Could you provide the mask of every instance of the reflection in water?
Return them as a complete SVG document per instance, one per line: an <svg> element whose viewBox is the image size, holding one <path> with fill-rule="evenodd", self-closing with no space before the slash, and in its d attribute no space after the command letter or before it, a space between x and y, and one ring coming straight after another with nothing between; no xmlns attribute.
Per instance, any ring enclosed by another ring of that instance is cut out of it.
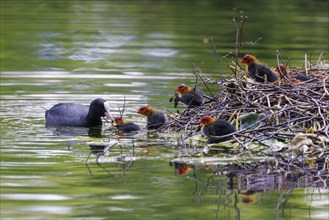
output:
<svg viewBox="0 0 329 220"><path fill-rule="evenodd" d="M98 137L102 137L102 127L94 127L90 128L78 127L48 127L46 128L56 136L81 136Z"/></svg>
<svg viewBox="0 0 329 220"><path fill-rule="evenodd" d="M313 189L313 191L305 194L310 197L309 204L303 204L308 206L308 216L319 216L324 219L328 217L328 213L322 212L317 209L328 205L329 198L328 183L321 178L325 178L325 173L316 177L310 176L308 172L298 172L292 170L290 174L281 173L273 171L270 164L266 164L261 165L256 169L250 170L246 170L234 164L221 165L197 163L191 163L177 160L169 163L170 167L174 165L175 173L182 175L188 175L187 180L193 179L195 183L195 191L192 193L193 197L193 203L198 204L217 203L217 213L227 212L227 207L232 206L235 211L234 213L235 219L240 219L241 209L246 205L258 204L270 205L264 202L270 195L277 195L275 200L276 204L273 204L272 212L276 212L276 218L287 217L292 217L291 213L295 210L291 206L288 201L292 199L295 195L295 191L305 190L304 188ZM319 167L319 172L324 171L325 167ZM190 170L194 171L189 174ZM318 197L315 195L323 195ZM320 207L315 207L320 204ZM227 213L228 217L231 214Z"/></svg>
<svg viewBox="0 0 329 220"><path fill-rule="evenodd" d="M179 162L170 162L169 165L172 166L174 165L175 171L176 174L179 175L186 175L190 172L191 168L191 166L187 163L181 162L183 163ZM193 168L194 170L194 167Z"/></svg>
<svg viewBox="0 0 329 220"><path fill-rule="evenodd" d="M85 162L87 168L91 176L92 172L88 164L90 159L91 155L95 155L96 157L95 161L98 167L104 170L108 174L112 174L113 172L117 173L118 172L124 174L126 170L133 166L134 160L135 160L134 155L134 151L135 147L132 140L132 148L125 149L128 147L126 145L118 142L112 143L113 142L91 143L89 144L90 152ZM116 146L120 147L119 148L119 152L117 149L112 149ZM100 158L104 156L105 157L103 160Z"/></svg>

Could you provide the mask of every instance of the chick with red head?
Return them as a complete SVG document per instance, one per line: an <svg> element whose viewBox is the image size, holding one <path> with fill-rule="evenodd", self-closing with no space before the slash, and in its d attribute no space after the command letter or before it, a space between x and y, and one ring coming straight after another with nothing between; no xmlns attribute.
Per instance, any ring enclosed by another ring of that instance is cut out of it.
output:
<svg viewBox="0 0 329 220"><path fill-rule="evenodd" d="M268 67L264 65L258 63L255 56L248 54L247 54L241 59L240 63L247 65L247 72L249 76L253 78L256 82L260 82L262 83L267 82L271 82L271 83L275 82L279 80L278 76Z"/></svg>
<svg viewBox="0 0 329 220"><path fill-rule="evenodd" d="M297 83L308 82L312 82L315 80L312 77L304 75L299 74L289 75L288 74L288 67L287 67L283 64L279 64L279 65L275 70L278 74L280 78L284 78L284 79L288 78L293 82Z"/></svg>
<svg viewBox="0 0 329 220"><path fill-rule="evenodd" d="M157 129L164 125L166 121L166 117L165 116L162 112L158 111L153 108L149 106L143 106L139 108L137 112L138 113L147 117L147 129Z"/></svg>
<svg viewBox="0 0 329 220"><path fill-rule="evenodd" d="M232 138L232 136L223 137L219 137L221 136L228 135L235 132L236 131L233 125L231 125L228 121L220 119L215 120L217 119L215 117L209 116L204 116L198 121L201 125L201 131L204 136L208 137L208 143L217 143L222 142L228 140Z"/></svg>
<svg viewBox="0 0 329 220"><path fill-rule="evenodd" d="M130 122L126 122L126 120L124 120L120 115L119 117L115 117L114 121L115 125L115 127L117 127L119 131L126 133L135 132L139 131L140 129L140 128L137 124Z"/></svg>
<svg viewBox="0 0 329 220"><path fill-rule="evenodd" d="M201 89L197 88L196 87L192 88L184 84L180 84L176 89L177 92L179 96L179 99L181 102L189 107L199 106L203 104L204 103L204 99L203 92Z"/></svg>

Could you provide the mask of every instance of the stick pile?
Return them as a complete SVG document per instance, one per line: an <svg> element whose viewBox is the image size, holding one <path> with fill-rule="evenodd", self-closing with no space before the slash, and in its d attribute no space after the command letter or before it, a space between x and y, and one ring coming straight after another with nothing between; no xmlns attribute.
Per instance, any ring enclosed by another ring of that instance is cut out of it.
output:
<svg viewBox="0 0 329 220"><path fill-rule="evenodd" d="M198 84L207 88L212 87L217 84L219 89L218 93L212 97L201 106L186 109L179 114L173 114L169 116L169 122L162 130L180 132L184 131L184 136L189 137L199 132L200 126L198 123L198 119L205 115L211 115L228 121L240 127L239 123L239 117L246 113L254 112L258 114L265 114L258 127L240 129L235 132L235 137L245 137L242 141L237 140L243 145L252 141L256 141L266 146L264 140L272 138L280 140L285 140L294 137L298 132L306 133L310 131L316 135L321 135L329 138L329 70L319 70L312 68L307 73L318 80L316 82L308 83L304 83L282 82L277 85L256 83L245 77L229 78L223 77L218 81L211 79L201 72L197 67L195 73L203 82ZM289 72L300 72L304 69L296 68L291 68Z"/></svg>

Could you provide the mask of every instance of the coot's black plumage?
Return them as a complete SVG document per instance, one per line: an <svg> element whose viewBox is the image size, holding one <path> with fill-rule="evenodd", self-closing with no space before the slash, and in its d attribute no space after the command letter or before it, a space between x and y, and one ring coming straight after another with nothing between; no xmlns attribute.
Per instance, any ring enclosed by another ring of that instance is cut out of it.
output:
<svg viewBox="0 0 329 220"><path fill-rule="evenodd" d="M112 118L109 109L109 103L103 99L99 98L94 100L90 104L90 106L86 106L81 104L67 103L61 103L54 105L51 109L47 110L45 114L46 126L56 126L79 127L94 127L102 125L101 117L106 116Z"/></svg>

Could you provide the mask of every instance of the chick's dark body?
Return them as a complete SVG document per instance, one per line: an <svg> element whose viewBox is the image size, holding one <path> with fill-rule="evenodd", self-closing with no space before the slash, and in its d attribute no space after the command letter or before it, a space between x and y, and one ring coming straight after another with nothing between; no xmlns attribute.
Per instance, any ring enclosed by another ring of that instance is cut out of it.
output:
<svg viewBox="0 0 329 220"><path fill-rule="evenodd" d="M154 113L147 117L147 129L155 129L159 128L165 124L166 119L165 115L161 112L154 112Z"/></svg>
<svg viewBox="0 0 329 220"><path fill-rule="evenodd" d="M263 65L255 63L252 63L248 65L248 74L257 82L258 82L264 83L266 79L267 82L274 82L278 80L278 76L269 68Z"/></svg>
<svg viewBox="0 0 329 220"><path fill-rule="evenodd" d="M190 107L197 106L199 106L203 104L204 100L203 94L202 90L201 90L197 88L193 88L192 90L187 93L183 94L182 94L180 98L181 102Z"/></svg>
<svg viewBox="0 0 329 220"><path fill-rule="evenodd" d="M228 122L227 121L218 119L215 122L207 124L208 125L203 126L202 131L203 135L207 136L209 138L208 142L211 143L216 143L225 141L230 139L233 137L215 138L211 136L220 136L227 135L231 133L235 132L235 128Z"/></svg>
<svg viewBox="0 0 329 220"><path fill-rule="evenodd" d="M126 133L139 131L140 129L140 128L137 124L130 122L128 122L124 124L116 125L116 126L119 130L120 131Z"/></svg>
<svg viewBox="0 0 329 220"><path fill-rule="evenodd" d="M302 82L308 81L311 82L315 80L312 78L312 77L304 75L298 75L300 74L296 75L293 75L292 78L294 78Z"/></svg>

